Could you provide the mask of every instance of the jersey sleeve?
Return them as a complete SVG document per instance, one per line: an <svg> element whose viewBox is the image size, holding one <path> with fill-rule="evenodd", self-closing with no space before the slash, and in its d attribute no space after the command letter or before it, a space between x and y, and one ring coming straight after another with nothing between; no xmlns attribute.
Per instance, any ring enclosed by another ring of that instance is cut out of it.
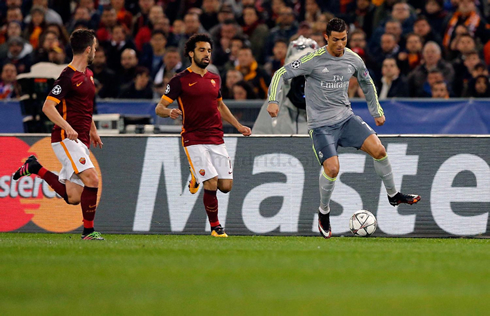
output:
<svg viewBox="0 0 490 316"><path fill-rule="evenodd" d="M65 98L67 94L71 91L72 87L71 77L67 76L64 72L54 83L53 87L49 93L47 97L48 100L52 100L58 104Z"/></svg>
<svg viewBox="0 0 490 316"><path fill-rule="evenodd" d="M383 110L379 102L375 85L364 62L361 57L356 54L358 58L357 57L356 67L354 75L355 75L363 92L364 92L370 114L374 117L380 117L384 115Z"/></svg>
<svg viewBox="0 0 490 316"><path fill-rule="evenodd" d="M174 76L167 85L166 90L162 98L171 103L180 95L182 90L180 78L176 76Z"/></svg>
<svg viewBox="0 0 490 316"><path fill-rule="evenodd" d="M268 99L269 103L278 103L278 94L282 87L284 80L286 80L303 75L308 75L312 72L315 67L314 57L320 55L323 48L314 52L309 53L294 61L282 67L276 71L273 77L269 86L268 95Z"/></svg>

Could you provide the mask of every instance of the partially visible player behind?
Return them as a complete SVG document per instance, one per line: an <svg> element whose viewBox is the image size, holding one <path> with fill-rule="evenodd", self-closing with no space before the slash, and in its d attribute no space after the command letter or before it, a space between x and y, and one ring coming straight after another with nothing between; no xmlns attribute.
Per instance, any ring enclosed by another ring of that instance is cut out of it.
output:
<svg viewBox="0 0 490 316"><path fill-rule="evenodd" d="M182 115L183 126L181 135L182 143L190 165L191 177L189 189L192 194L196 193L201 183L203 183L204 191L203 201L212 231L211 235L217 237L228 237L218 219L218 201L216 195L218 189L225 194L232 189L233 179L231 162L224 143L223 136L222 119L233 125L239 132L245 136L251 135L251 129L240 124L223 102L221 94L221 81L220 76L205 70L211 60L212 42L209 36L205 34L194 34L185 44L185 55L189 57L192 65L185 70L175 75L170 81L162 98L156 107L156 114L162 117L168 117L175 119ZM166 108L177 98L179 109L172 109Z"/></svg>
<svg viewBox="0 0 490 316"><path fill-rule="evenodd" d="M319 218L318 227L321 234L324 238L330 238L332 234L329 215L330 211L330 200L340 168L337 147L352 147L363 150L373 158L375 171L382 180L388 195L388 200L391 205L396 206L403 203L408 204L415 204L422 198L418 195L412 194L403 194L396 189L392 168L385 149L373 129L358 116L353 113L347 92L350 78L355 75L365 95L369 110L377 126L382 126L385 122L384 113L379 103L373 82L363 61L356 53L345 47L347 42L347 25L342 19L334 18L327 23L325 38L327 45L281 68L275 72L269 88L269 104L267 110L271 117L277 117L279 111L278 94L284 81L299 76L306 76L305 92L308 127L313 144L313 148L318 161L323 167L322 173L319 178L320 195Z"/></svg>
<svg viewBox="0 0 490 316"><path fill-rule="evenodd" d="M43 111L54 124L51 136L52 148L63 167L58 176L44 168L37 160L36 156L30 156L23 165L13 174L13 179L17 181L20 177L35 174L44 180L69 204L75 205L81 204L84 228L81 238L85 240L103 240L102 235L94 230L94 221L97 204L97 196L99 181L97 173L90 159L89 147L91 142L96 147L102 148L103 144L97 132L93 119L93 113L95 90L92 71L87 67L94 59L97 44L95 33L90 30L76 30L71 34L70 41L74 56L72 61L62 72L56 81L43 106Z"/></svg>

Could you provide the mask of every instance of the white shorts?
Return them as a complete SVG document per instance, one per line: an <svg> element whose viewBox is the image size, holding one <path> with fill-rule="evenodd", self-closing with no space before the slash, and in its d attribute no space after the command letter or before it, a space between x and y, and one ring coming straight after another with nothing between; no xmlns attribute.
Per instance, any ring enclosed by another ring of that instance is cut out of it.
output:
<svg viewBox="0 0 490 316"><path fill-rule="evenodd" d="M67 138L60 142L52 143L52 147L58 159L62 164L62 168L58 176L61 183L65 183L66 179L83 187L84 185L78 174L87 169L94 168L94 166L90 159L90 153L86 145L79 140L78 143Z"/></svg>
<svg viewBox="0 0 490 316"><path fill-rule="evenodd" d="M218 176L218 179L233 179L231 160L228 154L225 144L216 145L208 144L200 144L198 145L193 145L184 147L190 166L199 183Z"/></svg>

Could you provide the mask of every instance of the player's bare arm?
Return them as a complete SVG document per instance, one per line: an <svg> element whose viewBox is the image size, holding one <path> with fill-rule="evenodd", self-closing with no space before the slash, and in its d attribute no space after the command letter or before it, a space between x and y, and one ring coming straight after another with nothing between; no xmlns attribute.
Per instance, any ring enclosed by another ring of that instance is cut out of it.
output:
<svg viewBox="0 0 490 316"><path fill-rule="evenodd" d="M90 132L90 141L93 145L94 147L98 147L102 148L103 146L103 144L99 135L98 134L97 129L95 125L95 123L92 119L92 122Z"/></svg>
<svg viewBox="0 0 490 316"><path fill-rule="evenodd" d="M182 112L178 109L169 109L168 106L172 103L167 100L162 98L155 108L155 113L159 116L165 118L169 117L175 120L177 118L182 115Z"/></svg>
<svg viewBox="0 0 490 316"><path fill-rule="evenodd" d="M279 110L279 105L276 103L269 103L267 109L268 112L271 117L277 117Z"/></svg>
<svg viewBox="0 0 490 316"><path fill-rule="evenodd" d="M71 126L60 114L56 108L57 103L52 100L47 99L44 104L42 110L45 115L55 124L64 130L65 130L67 137L68 138L77 142L78 134Z"/></svg>
<svg viewBox="0 0 490 316"><path fill-rule="evenodd" d="M237 119L234 116L229 109L224 103L221 99L219 102L218 100L218 109L220 112L222 119L223 119L233 125L242 135L246 136L250 136L252 132L250 128L239 123Z"/></svg>

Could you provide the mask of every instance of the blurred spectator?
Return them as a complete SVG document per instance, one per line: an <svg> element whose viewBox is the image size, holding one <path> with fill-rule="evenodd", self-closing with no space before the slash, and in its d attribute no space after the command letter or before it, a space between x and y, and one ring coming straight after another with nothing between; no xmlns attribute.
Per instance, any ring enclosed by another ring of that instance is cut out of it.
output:
<svg viewBox="0 0 490 316"><path fill-rule="evenodd" d="M432 87L436 82L445 81L443 73L440 70L436 69L431 69L428 74L426 80L423 84L423 89L418 96L418 97L422 97L424 98L428 97L432 97Z"/></svg>
<svg viewBox="0 0 490 316"><path fill-rule="evenodd" d="M117 21L122 24L125 25L128 30L132 29L133 18L132 13L125 9L125 0L111 0L110 2L112 6L115 10L117 14Z"/></svg>
<svg viewBox="0 0 490 316"><path fill-rule="evenodd" d="M5 39L6 41L2 44L0 46L0 60L1 60L6 57L8 50L8 45L7 43L9 38L14 37L14 36L19 37L22 35L21 22L17 21L12 21L7 24ZM27 45L31 46L31 51L33 47L29 44L25 43L25 45Z"/></svg>
<svg viewBox="0 0 490 316"><path fill-rule="evenodd" d="M165 17L162 6L156 5L150 8L148 16L148 22L145 26L141 27L135 37L135 42L137 50L141 52L144 44L149 42L152 36L152 32L157 24L162 23Z"/></svg>
<svg viewBox="0 0 490 316"><path fill-rule="evenodd" d="M69 44L69 36L64 26L58 24L50 23L46 25L46 32L50 31L51 32L55 33L58 39L62 45L66 45Z"/></svg>
<svg viewBox="0 0 490 316"><path fill-rule="evenodd" d="M135 49L126 48L121 55L121 67L117 73L116 71L118 82L118 87L120 88L124 86L124 85L128 85L132 83L135 77L136 72L136 68L138 64L138 60Z"/></svg>
<svg viewBox="0 0 490 316"><path fill-rule="evenodd" d="M447 82L452 82L454 78L454 71L451 65L447 62L441 59L441 50L438 44L434 42L429 42L424 45L423 51L423 58L424 62L416 68L409 74L408 78L410 89L410 97L419 97L423 94L422 87L423 89L423 84L426 80L429 71L435 69L439 70L443 73L444 77Z"/></svg>
<svg viewBox="0 0 490 316"><path fill-rule="evenodd" d="M289 40L292 41L296 40L300 36L302 36L306 38L310 38L313 32L313 30L309 22L304 21L299 24L299 25L297 33L290 38Z"/></svg>
<svg viewBox="0 0 490 316"><path fill-rule="evenodd" d="M488 75L479 75L471 81L470 84L468 93L465 95L466 97L483 98L490 98L490 94L489 81Z"/></svg>
<svg viewBox="0 0 490 316"><path fill-rule="evenodd" d="M376 67L374 69L375 77L380 79L382 65L384 60L389 57L393 58L398 59L398 55L400 51L400 48L396 41L395 35L388 33L384 33L381 38L381 50L376 54L374 59L376 63Z"/></svg>
<svg viewBox="0 0 490 316"><path fill-rule="evenodd" d="M61 17L57 12L52 9L51 10L48 6L48 0L32 0L32 8L36 7L40 7L43 9L44 15L44 19L46 23L55 23L61 25L63 25L63 21ZM30 15L27 16L24 21L27 25L28 24L30 23L33 17L32 16L33 12L31 8L31 10Z"/></svg>
<svg viewBox="0 0 490 316"><path fill-rule="evenodd" d="M235 69L231 69L226 72L226 74L225 85L222 85L222 95L223 99L234 99L233 91L233 87L235 84L241 80L243 80L243 76L241 72Z"/></svg>
<svg viewBox="0 0 490 316"><path fill-rule="evenodd" d="M255 92L259 98L264 99L266 98L270 82L270 78L268 74L259 66L257 62L254 58L250 47L243 47L239 52L238 56L239 64L236 68L238 70L243 74L244 80L250 83L253 87Z"/></svg>
<svg viewBox="0 0 490 316"><path fill-rule="evenodd" d="M251 46L249 41L242 36L238 35L235 35L231 40L230 48L230 52L227 58L229 58L228 59L222 68L223 68L224 73L230 69L235 69L238 64L238 54L240 49L245 46Z"/></svg>
<svg viewBox="0 0 490 316"><path fill-rule="evenodd" d="M87 27L88 26L93 29L97 29L96 25L92 23L94 23L91 18L89 9L86 7L78 6L75 10L75 11L67 26L67 28L71 34L75 29L75 25L78 23L83 21L87 23Z"/></svg>
<svg viewBox="0 0 490 316"><path fill-rule="evenodd" d="M489 74L489 72L485 63L481 62L477 64L476 64L472 72L472 77L475 78L480 75L483 75L488 76Z"/></svg>
<svg viewBox="0 0 490 316"><path fill-rule="evenodd" d="M155 76L153 82L154 80L155 85L166 87L166 86L170 80L175 74L184 70L183 63L182 64L180 53L177 48L173 47L169 47L166 52L163 58L163 63L158 70Z"/></svg>
<svg viewBox="0 0 490 316"><path fill-rule="evenodd" d="M89 23L89 27L90 29L92 25L97 26L99 25L100 21L101 18L99 13L95 8L94 0L79 0L79 7L84 7L88 9L90 15L91 23Z"/></svg>
<svg viewBox="0 0 490 316"><path fill-rule="evenodd" d="M140 66L136 68L134 81L128 86L123 87L121 93L119 94L119 98L130 99L153 99L153 92L149 75L148 69Z"/></svg>
<svg viewBox="0 0 490 316"><path fill-rule="evenodd" d="M111 35L113 27L117 24L117 14L115 10L111 5L106 5L103 10L99 27L96 32L96 36L99 42L103 42L112 40L112 35Z"/></svg>
<svg viewBox="0 0 490 316"><path fill-rule="evenodd" d="M202 8L202 13L200 16L200 21L202 26L208 31L215 25L219 23L218 18L218 13L220 9L221 1L219 0L203 0L201 8Z"/></svg>
<svg viewBox="0 0 490 316"><path fill-rule="evenodd" d="M149 16L150 9L154 6L155 6L155 1L153 0L139 0L138 4L140 9L138 14L134 17L133 22L133 28L132 32L133 36L137 36L136 35L142 27L147 25L149 20L148 16Z"/></svg>
<svg viewBox="0 0 490 316"><path fill-rule="evenodd" d="M305 3L305 9L304 20L312 25L319 20L322 11L321 11L319 6L316 0L306 0Z"/></svg>
<svg viewBox="0 0 490 316"><path fill-rule="evenodd" d="M228 20L235 20L235 15L232 9L228 4L224 3L221 7L218 13L218 21L219 23L213 26L209 31L209 33L212 37L213 38L217 38L220 31L219 30L221 26L221 24Z"/></svg>
<svg viewBox="0 0 490 316"><path fill-rule="evenodd" d="M398 97L400 98L405 97L409 97L408 82L406 78L400 73L400 69L398 68L396 59L392 57L388 57L383 61L382 66L382 74L381 81L378 88L379 98L381 100L388 98Z"/></svg>
<svg viewBox="0 0 490 316"><path fill-rule="evenodd" d="M447 99L449 99L449 93L446 82L442 81L436 81L431 87L432 94L432 98Z"/></svg>
<svg viewBox="0 0 490 316"><path fill-rule="evenodd" d="M374 14L373 23L373 27L375 28L379 25L380 25L382 21L386 20L391 14L392 13L394 4L395 4L400 1L398 0L385 0L382 4L377 7Z"/></svg>
<svg viewBox="0 0 490 316"><path fill-rule="evenodd" d="M3 65L1 74L0 89L0 100L7 100L15 98L19 96L19 87L16 80L17 72L15 65L7 63Z"/></svg>
<svg viewBox="0 0 490 316"><path fill-rule="evenodd" d="M65 51L63 46L59 44L55 44L49 49L48 54L48 62L49 62L60 65L65 64L68 62L66 58L66 56Z"/></svg>
<svg viewBox="0 0 490 316"><path fill-rule="evenodd" d="M166 49L167 40L163 31L155 30L152 34L151 39L149 44L145 44L140 60L140 65L146 67L150 72L151 78L154 78L157 72L163 63L163 59Z"/></svg>
<svg viewBox="0 0 490 316"><path fill-rule="evenodd" d="M23 24L23 22L22 24L23 18L22 13L19 7L11 7L7 9L6 15L6 19L5 24L0 26L0 44L6 43L8 39L7 32L7 27L10 22L18 22L20 27L22 28Z"/></svg>
<svg viewBox="0 0 490 316"><path fill-rule="evenodd" d="M272 0L272 1L264 3L262 6L266 11L267 18L265 22L269 29L276 27L276 25L280 24L281 9L285 7L290 3L286 4L286 0ZM293 35L291 33L291 35L289 37Z"/></svg>
<svg viewBox="0 0 490 316"><path fill-rule="evenodd" d="M426 0L424 8L422 13L427 17L432 29L438 34L442 34L444 31L444 23L446 18L448 14L444 9L444 0Z"/></svg>
<svg viewBox="0 0 490 316"><path fill-rule="evenodd" d="M284 65L288 47L288 42L284 39L279 39L281 38L277 39L274 45L273 51L273 55L267 62L264 66L264 70L271 76L279 69Z"/></svg>
<svg viewBox="0 0 490 316"><path fill-rule="evenodd" d="M32 18L28 24L24 31L24 38L29 41L29 42L35 50L39 44L39 38L41 34L42 34L46 27L45 16L45 12L43 7L39 6L33 6L31 10L31 14Z"/></svg>
<svg viewBox="0 0 490 316"><path fill-rule="evenodd" d="M241 80L236 83L232 86L234 100L250 100L257 99L257 97L252 86L247 82L243 80Z"/></svg>
<svg viewBox="0 0 490 316"><path fill-rule="evenodd" d="M264 59L264 50L265 40L269 35L269 30L260 18L259 13L255 7L248 5L243 8L243 21L244 19L243 33L248 36L251 44L253 54L255 58L260 64Z"/></svg>
<svg viewBox="0 0 490 316"><path fill-rule="evenodd" d="M38 48L34 51L33 58L33 64L40 62L46 62L49 60L48 56L49 52L54 45L56 45L59 50L60 44L57 34L51 31L45 31L40 37L40 44Z"/></svg>
<svg viewBox="0 0 490 316"><path fill-rule="evenodd" d="M373 34L370 40L369 45L369 51L373 53L373 56L377 56L381 50L381 46L382 38L383 34L391 34L394 36L395 42L400 48L398 49L403 50L405 47L405 40L402 36L403 30L400 22L393 19L389 19L384 25L383 27L378 27Z"/></svg>
<svg viewBox="0 0 490 316"><path fill-rule="evenodd" d="M373 27L373 20L376 8L375 4L372 4L371 0L356 0L356 7L355 11L350 11L344 16L339 16L346 21L346 23L354 25L355 28L363 30L368 38L370 38L372 33Z"/></svg>
<svg viewBox="0 0 490 316"><path fill-rule="evenodd" d="M267 40L267 43L265 49L266 58L272 55L272 51L275 41L279 38L283 38L290 39L293 35L297 33L298 29L298 24L295 19L295 15L292 8L284 6L280 8L280 13L277 21L278 25L270 30L270 34Z"/></svg>
<svg viewBox="0 0 490 316"><path fill-rule="evenodd" d="M213 38L214 44L212 55L212 59L214 64L218 66L222 66L228 61L231 50L231 39L237 35L241 35L242 31L239 25L233 20L227 20L220 25L218 37Z"/></svg>
<svg viewBox="0 0 490 316"><path fill-rule="evenodd" d="M310 38L318 43L318 47L322 47L326 45L326 43L325 39L323 35L324 34L320 32L316 32L312 34Z"/></svg>
<svg viewBox="0 0 490 316"><path fill-rule="evenodd" d="M441 37L437 33L432 30L431 26L428 21L427 17L423 16L424 15L419 15L414 23L414 25L413 29L414 33L419 35L422 39L423 45L430 41L436 42L437 44L441 46L442 42Z"/></svg>
<svg viewBox="0 0 490 316"><path fill-rule="evenodd" d="M422 38L418 35L414 33L407 34L406 43L406 47L405 51L398 54L398 59L400 64L401 72L406 75L407 74L421 64L422 60Z"/></svg>
<svg viewBox="0 0 490 316"><path fill-rule="evenodd" d="M92 63L91 68L93 70L97 96L101 98L116 98L118 89L116 84L117 80L115 74L115 72L107 67L105 51L103 47L99 46L96 50L94 59Z"/></svg>
<svg viewBox="0 0 490 316"><path fill-rule="evenodd" d="M112 40L104 42L101 42L101 44L104 48L106 52L107 60L107 64L110 69L116 71L120 68L121 60L121 55L124 50L129 49L135 50L136 47L132 40L127 36L127 32L125 27L117 22L117 23L112 29L112 34L111 36Z"/></svg>
<svg viewBox="0 0 490 316"><path fill-rule="evenodd" d="M20 37L15 36L8 39L8 48L7 57L4 59L2 64L11 63L15 65L17 69L18 74L29 72L32 63L32 59L31 55L32 51L32 46L25 44L24 40Z"/></svg>
<svg viewBox="0 0 490 316"><path fill-rule="evenodd" d="M455 35L455 28L459 25L465 25L467 28L470 35L481 40L485 44L490 38L490 28L484 18L481 17L476 8L475 4L475 0L459 0L457 11L450 17L445 26L445 31L443 41L444 48L449 48L451 42Z"/></svg>
<svg viewBox="0 0 490 316"><path fill-rule="evenodd" d="M328 12L323 12L325 13L322 13L318 20L314 23L313 28L313 33L319 32L323 34L326 32L326 28L327 24L334 16L334 15Z"/></svg>
<svg viewBox="0 0 490 316"><path fill-rule="evenodd" d="M453 62L453 66L455 73L454 81L452 86L456 97L461 97L464 91L468 90L468 85L473 77L472 73L476 65L482 62L476 50L464 54L462 57Z"/></svg>

